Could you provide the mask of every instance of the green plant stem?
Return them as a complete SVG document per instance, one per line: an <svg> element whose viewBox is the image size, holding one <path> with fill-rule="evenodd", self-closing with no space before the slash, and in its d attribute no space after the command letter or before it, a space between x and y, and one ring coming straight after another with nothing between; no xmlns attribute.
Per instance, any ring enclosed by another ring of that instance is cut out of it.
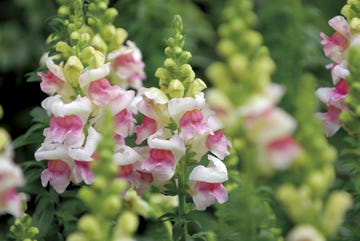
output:
<svg viewBox="0 0 360 241"><path fill-rule="evenodd" d="M185 157L180 159L179 163L178 182L178 199L179 203L178 210L178 222L179 220L181 227L182 231L181 229L180 241L185 241L188 234L187 225L185 218L186 212L185 208L186 202L186 187L185 183L186 179L186 154Z"/></svg>

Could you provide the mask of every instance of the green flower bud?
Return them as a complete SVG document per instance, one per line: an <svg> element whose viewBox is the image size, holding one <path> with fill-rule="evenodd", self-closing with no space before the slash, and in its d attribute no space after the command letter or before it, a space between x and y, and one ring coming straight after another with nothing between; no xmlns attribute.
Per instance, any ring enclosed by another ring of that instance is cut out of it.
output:
<svg viewBox="0 0 360 241"><path fill-rule="evenodd" d="M89 240L84 234L80 233L73 233L69 235L66 240L69 241L89 241Z"/></svg>
<svg viewBox="0 0 360 241"><path fill-rule="evenodd" d="M167 80L165 79L169 78L170 74L167 69L163 68L164 67L160 67L155 71L155 75L154 73L155 77L156 77L162 80Z"/></svg>
<svg viewBox="0 0 360 241"><path fill-rule="evenodd" d="M67 61L64 67L65 73L65 75L70 82L75 86L79 85L78 84L78 80L81 73L84 68L81 62L78 57L74 56L71 56Z"/></svg>
<svg viewBox="0 0 360 241"><path fill-rule="evenodd" d="M93 240L101 240L102 235L102 231L100 226L98 222L94 216L90 214L84 214L86 215L82 216L78 222L78 228L82 231L83 231L86 237Z"/></svg>
<svg viewBox="0 0 360 241"><path fill-rule="evenodd" d="M127 37L128 36L127 31L122 28L117 28L115 34L115 41L114 41L116 46L120 46L125 40Z"/></svg>
<svg viewBox="0 0 360 241"><path fill-rule="evenodd" d="M107 179L106 181L105 177L101 176L97 176L94 181L92 185L95 189L99 191L107 189Z"/></svg>
<svg viewBox="0 0 360 241"><path fill-rule="evenodd" d="M229 58L229 65L231 69L231 70L235 75L240 76L247 72L248 66L248 58L245 56L241 54L237 54Z"/></svg>
<svg viewBox="0 0 360 241"><path fill-rule="evenodd" d="M237 50L236 46L233 42L233 41L227 38L225 38L220 40L217 46L217 50L220 56L221 55L223 57L227 57L232 55L232 54L237 52Z"/></svg>
<svg viewBox="0 0 360 241"><path fill-rule="evenodd" d="M97 195L98 194L94 193L95 192L88 187L84 186L78 191L78 194L79 198L87 204L92 204L94 199L96 199ZM98 178L97 176L96 180Z"/></svg>
<svg viewBox="0 0 360 241"><path fill-rule="evenodd" d="M79 40L80 39L80 35L79 32L75 31L70 34L70 38L73 40Z"/></svg>
<svg viewBox="0 0 360 241"><path fill-rule="evenodd" d="M138 217L132 212L125 210L120 216L118 220L118 224L122 230L124 234L130 235L134 233L137 230L139 222Z"/></svg>
<svg viewBox="0 0 360 241"><path fill-rule="evenodd" d="M196 78L190 85L188 91L186 92L186 96L194 97L194 96L202 91L207 87L205 83L205 82L198 78Z"/></svg>
<svg viewBox="0 0 360 241"><path fill-rule="evenodd" d="M226 38L230 36L231 35L231 31L229 30L231 30L229 26L225 24L221 24L218 29L218 33L222 38Z"/></svg>
<svg viewBox="0 0 360 241"><path fill-rule="evenodd" d="M105 214L109 216L109 217L113 217L121 207L121 200L119 195L118 194L114 194L109 196L104 200L103 204L104 206L104 210Z"/></svg>
<svg viewBox="0 0 360 241"><path fill-rule="evenodd" d="M95 51L94 55L89 59L89 67L93 69L98 68L104 65L105 61L105 56L102 52L98 51Z"/></svg>
<svg viewBox="0 0 360 241"><path fill-rule="evenodd" d="M68 55L72 52L72 49L66 42L60 41L55 45L55 50L61 53L65 53L63 54Z"/></svg>
<svg viewBox="0 0 360 241"><path fill-rule="evenodd" d="M117 178L113 180L111 184L111 190L116 193L120 193L125 190L125 189L127 186L126 181L119 178Z"/></svg>
<svg viewBox="0 0 360 241"><path fill-rule="evenodd" d="M102 53L106 53L107 47L107 46L105 42L99 34L95 34L97 35L94 35L90 42L91 45L96 49L102 52Z"/></svg>
<svg viewBox="0 0 360 241"><path fill-rule="evenodd" d="M28 231L29 235L32 237L34 237L39 234L39 229L35 227L30 227Z"/></svg>
<svg viewBox="0 0 360 241"><path fill-rule="evenodd" d="M107 5L106 2L100 1L102 2L98 2L98 4L97 8L100 10L106 10L107 9Z"/></svg>
<svg viewBox="0 0 360 241"><path fill-rule="evenodd" d="M226 65L220 62L216 62L212 64L211 64L206 71L206 75L212 80L213 85L223 92L227 93L233 88L230 76Z"/></svg>
<svg viewBox="0 0 360 241"><path fill-rule="evenodd" d="M70 14L70 10L68 6L60 6L58 9L57 13L60 15L66 15Z"/></svg>
<svg viewBox="0 0 360 241"><path fill-rule="evenodd" d="M348 20L357 15L356 14L353 10L352 10L350 5L347 4L343 6L340 12L342 12L340 13L348 19Z"/></svg>
<svg viewBox="0 0 360 241"><path fill-rule="evenodd" d="M176 64L174 60L175 59L170 58L166 58L164 62L164 66L168 68L171 68L175 66Z"/></svg>
<svg viewBox="0 0 360 241"><path fill-rule="evenodd" d="M168 89L169 96L172 98L182 98L184 94L184 89L185 89L183 84L177 79L172 79L170 83Z"/></svg>
<svg viewBox="0 0 360 241"><path fill-rule="evenodd" d="M342 191L335 191L330 194L330 195L325 207L324 212L322 219L322 227L326 235L331 236L335 235L339 227L343 220L345 214L347 210L351 208L352 204L352 200L351 195L346 192Z"/></svg>
<svg viewBox="0 0 360 241"><path fill-rule="evenodd" d="M118 11L114 8L108 8L105 13L105 16L108 22L112 22L118 14Z"/></svg>
<svg viewBox="0 0 360 241"><path fill-rule="evenodd" d="M243 36L246 43L250 48L256 48L262 44L263 40L262 36L259 32L252 30L247 30L244 34Z"/></svg>
<svg viewBox="0 0 360 241"><path fill-rule="evenodd" d="M1 128L0 129L0 150L3 150L5 146L9 143L10 137L8 133L5 129Z"/></svg>
<svg viewBox="0 0 360 241"><path fill-rule="evenodd" d="M350 28L352 31L358 33L356 32L360 32L360 19L356 17L354 19L353 17L351 21L350 22Z"/></svg>

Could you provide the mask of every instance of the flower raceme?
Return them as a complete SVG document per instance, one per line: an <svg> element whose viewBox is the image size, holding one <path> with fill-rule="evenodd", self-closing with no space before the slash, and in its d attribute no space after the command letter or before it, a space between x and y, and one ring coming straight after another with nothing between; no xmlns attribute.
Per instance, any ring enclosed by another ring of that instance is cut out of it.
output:
<svg viewBox="0 0 360 241"><path fill-rule="evenodd" d="M348 67L348 50L352 41L356 38L356 35L351 35L349 25L346 19L342 16L336 16L329 20L329 24L336 32L330 37L323 33L319 34L322 38L321 44L324 46L323 50L325 55L333 62L325 66L331 70L332 81L335 87L323 87L318 89L315 93L319 100L326 104L328 111L324 113L317 113L317 116L324 121L326 136L332 136L343 126L339 118L340 114L345 111L348 111L348 108L344 101L348 94L349 86L346 80L350 74Z"/></svg>
<svg viewBox="0 0 360 241"><path fill-rule="evenodd" d="M194 163L200 162L204 156L210 152L207 159L210 160L208 177L203 174L200 179L195 171L192 177L191 183L195 183L193 189L188 191L192 195L197 209L202 210L216 201L223 204L227 199L227 193L221 182L227 181L227 174L225 166L221 168L222 178L218 179L211 177L221 162L229 153L228 148L231 144L222 132L220 123L207 105L203 93L198 93L193 97L169 98L163 91L157 88L144 88L138 83L144 76L140 71L145 66L140 63L141 54L133 42L128 42L124 48L109 54L112 63L106 63L96 68L79 68L77 84L68 80L65 66L56 63L50 58L46 61L48 73L40 73L42 90L50 95L42 102L42 106L50 116L49 127L44 130L45 140L35 154L36 160L48 160L48 167L42 172L41 180L44 187L49 184L58 192L62 194L70 184L92 183L94 177L89 164L96 160L96 149L101 136L97 131L103 123L102 116L105 108L109 108L113 114L115 146L113 156L114 161L118 166L118 176L127 180L129 188L132 187L140 194L144 193L152 184L161 188L175 176L179 159L187 158L185 152L195 153L192 157ZM126 138L136 135L135 146L128 146ZM120 84L116 78L130 77L126 85ZM142 121L137 124L135 116L142 115ZM122 86L131 86L137 90L125 90ZM65 92L67 88L71 88L69 92ZM128 74L133 70L135 74Z"/></svg>

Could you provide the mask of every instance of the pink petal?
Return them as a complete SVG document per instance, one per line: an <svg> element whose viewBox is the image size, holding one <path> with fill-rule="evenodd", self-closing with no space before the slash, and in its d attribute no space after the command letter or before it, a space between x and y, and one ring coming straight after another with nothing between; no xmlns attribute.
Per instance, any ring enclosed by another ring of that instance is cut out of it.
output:
<svg viewBox="0 0 360 241"><path fill-rule="evenodd" d="M155 120L150 118L146 116L144 116L142 120L141 125L135 127L135 131L137 136L135 143L135 144L139 145L140 143L146 139L151 135L155 133L157 129L157 125Z"/></svg>

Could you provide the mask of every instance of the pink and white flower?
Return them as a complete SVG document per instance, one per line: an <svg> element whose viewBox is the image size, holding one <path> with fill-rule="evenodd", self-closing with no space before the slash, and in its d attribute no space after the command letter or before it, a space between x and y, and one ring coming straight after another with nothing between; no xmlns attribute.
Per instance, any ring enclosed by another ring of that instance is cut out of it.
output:
<svg viewBox="0 0 360 241"><path fill-rule="evenodd" d="M48 73L38 72L37 75L41 77L42 81L40 82L40 86L41 90L47 94L52 95L59 92L64 86L64 83L66 79L64 74L63 71L62 67L59 66L55 64L51 58L46 59L46 65L48 69Z"/></svg>
<svg viewBox="0 0 360 241"><path fill-rule="evenodd" d="M142 59L142 55L140 51L134 42L128 40L126 43L127 45L122 47L118 50L111 51L108 55L108 60L112 61L113 75L116 81L122 88L126 88L130 87L138 89L142 86L142 82L146 77L144 70L145 65Z"/></svg>
<svg viewBox="0 0 360 241"><path fill-rule="evenodd" d="M225 187L221 184L228 179L226 167L223 162L213 156L207 155L210 162L207 167L200 165L195 167L190 174L189 178L192 183L192 197L195 204L197 210L205 210L209 206L216 202L223 203L227 201L228 197Z"/></svg>
<svg viewBox="0 0 360 241"><path fill-rule="evenodd" d="M22 214L22 203L24 198L13 188L10 188L2 192L0 192L0 215L3 214L8 213L14 216L15 217L20 218Z"/></svg>
<svg viewBox="0 0 360 241"><path fill-rule="evenodd" d="M71 170L67 163L61 160L49 160L48 163L48 168L44 170L41 174L41 182L44 188L45 187L50 183L51 186L59 193L63 193L66 189L67 187L70 183L71 174Z"/></svg>
<svg viewBox="0 0 360 241"><path fill-rule="evenodd" d="M324 121L325 127L325 133L328 137L332 136L341 128L342 124L342 123L339 118L340 114L343 111L335 106L331 105L329 106L328 107L328 111L324 113L316 113L316 114L320 119Z"/></svg>
<svg viewBox="0 0 360 241"><path fill-rule="evenodd" d="M329 24L336 32L330 37L323 33L319 33L322 38L321 44L324 46L324 54L334 62L340 64L345 58L344 54L349 47L350 33L350 29L348 24L346 20L343 16L336 16L329 20Z"/></svg>

